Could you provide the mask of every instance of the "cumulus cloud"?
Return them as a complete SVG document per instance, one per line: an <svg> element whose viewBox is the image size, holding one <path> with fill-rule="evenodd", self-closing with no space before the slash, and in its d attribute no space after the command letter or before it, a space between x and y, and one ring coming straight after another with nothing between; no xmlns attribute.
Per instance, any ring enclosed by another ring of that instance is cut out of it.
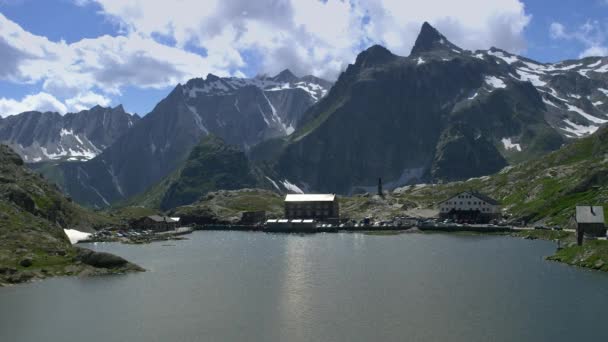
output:
<svg viewBox="0 0 608 342"><path fill-rule="evenodd" d="M607 37L608 27L604 26L598 21L588 21L572 30L568 30L562 23L556 22L551 23L549 28L550 38L558 40L569 40L577 42L583 46L583 51L580 52L579 57L580 58L592 56L604 56L608 55Z"/></svg>
<svg viewBox="0 0 608 342"><path fill-rule="evenodd" d="M299 73L310 73L323 77L334 78L348 63L352 62L360 50L374 43L384 44L397 54L408 55L423 22L428 21L435 25L454 42L468 49L485 48L496 46L514 52L522 52L526 47L522 32L531 19L520 0L462 0L457 2L450 0L430 0L423 2L411 0L386 0L368 1L360 0L338 1L261 0L257 1L241 0L230 1L212 0L205 1L203 6L198 0L184 0L177 3L157 1L123 0L93 0L99 3L105 13L123 25L130 32L138 32L148 36L159 35L172 37L182 47L193 44L206 50L208 61L224 60L234 67L243 66L243 55L253 51L262 57L260 72L273 73L287 67Z"/></svg>
<svg viewBox="0 0 608 342"><path fill-rule="evenodd" d="M456 44L468 49L488 48L492 45L517 53L526 48L523 31L531 18L520 0L429 0L422 2L415 0L204 0L184 0L172 2L153 0L73 0L76 5L85 6L95 1L108 19L121 27L121 35L96 37L75 42L51 41L45 37L30 33L0 13L0 79L21 83L41 84L41 92L61 100L67 111L82 107L72 94L99 93L98 101L105 103L128 86L143 88L162 88L211 73L222 76L261 73L274 74L287 67L299 75L309 74L334 79L366 47L378 43L401 55L408 55L422 23L428 20Z"/></svg>
<svg viewBox="0 0 608 342"><path fill-rule="evenodd" d="M40 93L26 96L20 100L9 99L5 98L0 98L0 117L5 117L28 111L39 111L44 112L49 111L65 113L67 111L67 107L60 101L52 95L41 91Z"/></svg>
<svg viewBox="0 0 608 342"><path fill-rule="evenodd" d="M62 114L70 112L76 112L89 109L95 105L108 106L111 104L111 99L100 94L90 91L79 93L75 96L62 101L53 95L43 91L35 94L28 95L19 100L4 98L0 98L0 117L5 117L18 114L26 111L55 112Z"/></svg>
<svg viewBox="0 0 608 342"><path fill-rule="evenodd" d="M89 109L96 105L104 106L109 106L112 100L102 95L89 91L84 93L80 93L76 96L65 101L67 106L67 110L72 112L76 112Z"/></svg>
<svg viewBox="0 0 608 342"><path fill-rule="evenodd" d="M0 65L0 79L19 83L32 84L40 82L45 93L61 98L66 98L75 93L97 89L107 94L119 94L122 87L131 85L143 88L160 88L174 85L193 77L212 72L225 76L230 64L223 60L211 61L197 54L182 49L161 44L149 37L136 33L120 36L103 36L92 39L86 39L70 44L61 41L53 42L44 37L31 34L0 13L0 58L4 61Z"/></svg>

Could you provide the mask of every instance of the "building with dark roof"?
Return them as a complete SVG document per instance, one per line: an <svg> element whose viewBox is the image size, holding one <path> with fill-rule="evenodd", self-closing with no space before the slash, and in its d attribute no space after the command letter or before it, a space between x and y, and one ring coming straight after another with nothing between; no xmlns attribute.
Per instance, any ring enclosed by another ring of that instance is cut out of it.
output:
<svg viewBox="0 0 608 342"><path fill-rule="evenodd" d="M472 191L466 191L455 195L443 201L438 203L440 218L451 219L458 222L465 222L486 223L493 220L497 220L501 218L501 207L499 202L486 195Z"/></svg>
<svg viewBox="0 0 608 342"><path fill-rule="evenodd" d="M607 230L605 225L604 212L603 206L577 206L576 209L575 218L578 244L581 245L583 241L584 236L591 237L606 237Z"/></svg>

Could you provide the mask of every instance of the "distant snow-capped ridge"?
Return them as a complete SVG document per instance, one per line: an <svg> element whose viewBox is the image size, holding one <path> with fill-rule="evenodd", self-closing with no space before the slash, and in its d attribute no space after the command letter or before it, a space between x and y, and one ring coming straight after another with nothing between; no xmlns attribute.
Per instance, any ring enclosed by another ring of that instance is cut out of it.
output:
<svg viewBox="0 0 608 342"><path fill-rule="evenodd" d="M608 57L589 57L578 60L572 60L553 63L541 63L495 48L487 50L480 50L470 53L476 58L487 61L493 60L499 65L504 65L510 72L500 78L495 75L486 76L486 82L494 88L502 88L507 77L517 81L530 82L538 91L548 111L552 126L568 138L578 138L594 133L600 126L608 121L608 90L601 86L608 88Z"/></svg>
<svg viewBox="0 0 608 342"><path fill-rule="evenodd" d="M221 137L231 144L239 145L246 150L260 142L272 138L289 135L296 130L304 112L310 107L326 96L332 86L331 82L312 76L297 77L287 69L274 76L260 75L252 78L220 77L210 74L205 78L197 78L189 80L185 85L181 86L181 93L197 127L205 134L212 133Z"/></svg>
<svg viewBox="0 0 608 342"><path fill-rule="evenodd" d="M219 77L209 73L205 79L198 78L188 81L183 89L184 93L193 98L195 98L200 95L206 96L215 95L229 95L244 87L253 86L269 92L275 91L299 89L307 93L315 102L326 95L332 83L313 76L296 77L287 69L273 77L262 75L251 78L225 77Z"/></svg>
<svg viewBox="0 0 608 342"><path fill-rule="evenodd" d="M125 132L135 125L139 117L125 112L121 105L113 108L96 106L89 110L63 115L51 112L26 112L0 120L0 142L10 146L28 163L33 163L56 160L76 161L93 159Z"/></svg>

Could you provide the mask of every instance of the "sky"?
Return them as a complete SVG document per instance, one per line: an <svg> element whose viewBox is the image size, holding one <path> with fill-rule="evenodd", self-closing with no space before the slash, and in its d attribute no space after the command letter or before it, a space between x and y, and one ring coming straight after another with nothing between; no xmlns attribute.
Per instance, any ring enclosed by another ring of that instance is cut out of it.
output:
<svg viewBox="0 0 608 342"><path fill-rule="evenodd" d="M454 43L465 49L487 49L493 46L542 62L553 62L590 56L608 56L608 0L255 0L0 0L0 118L31 110L65 112L76 112L96 105L111 106L122 104L128 112L145 115L179 83L211 73L219 76L252 77L259 74L273 75L286 68L298 75L310 74L334 81L357 54L371 45L382 44L397 55L408 55L423 22L428 21Z"/></svg>

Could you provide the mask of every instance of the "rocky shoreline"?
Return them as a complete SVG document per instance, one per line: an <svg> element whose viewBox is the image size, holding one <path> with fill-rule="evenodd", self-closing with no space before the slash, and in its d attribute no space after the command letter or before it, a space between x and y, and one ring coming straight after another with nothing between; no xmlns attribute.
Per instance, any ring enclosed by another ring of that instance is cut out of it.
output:
<svg viewBox="0 0 608 342"><path fill-rule="evenodd" d="M77 247L73 247L68 251L59 251L57 263L45 265L38 265L34 259L28 256L22 258L17 265L9 266L0 266L0 287L24 283L59 276L96 276L118 274L124 274L132 272L143 272L145 269L128 261L123 258L109 253L93 251L85 248Z"/></svg>

